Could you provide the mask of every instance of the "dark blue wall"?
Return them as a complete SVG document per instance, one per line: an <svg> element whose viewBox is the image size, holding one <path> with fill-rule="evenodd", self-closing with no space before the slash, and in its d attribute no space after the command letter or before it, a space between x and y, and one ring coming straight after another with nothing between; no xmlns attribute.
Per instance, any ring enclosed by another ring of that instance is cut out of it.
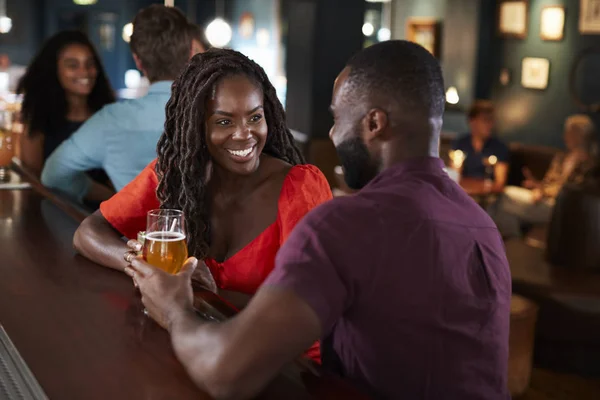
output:
<svg viewBox="0 0 600 400"><path fill-rule="evenodd" d="M579 8L579 0L530 0L528 34L526 39L500 39L496 36L488 40L490 52L480 52L480 78L478 82L478 93L482 98L488 95L497 104L498 120L497 134L508 141L515 141L527 143L562 147L562 130L565 119L571 114L581 112L570 97L569 86L569 74L571 66L576 56L587 47L600 44L600 35L581 35L578 30ZM543 41L540 37L540 14L543 6L563 4L566 8L566 22L564 39L559 42ZM521 64L524 57L542 57L550 60L550 72L548 88L543 91L528 89L521 86ZM600 54L584 66L578 85L579 92L589 100L600 102ZM495 7L488 7L487 14L482 16L482 24L494 27L496 22ZM509 68L511 72L511 83L505 87L499 84L500 68ZM592 116L600 129L600 113Z"/></svg>
<svg viewBox="0 0 600 400"><path fill-rule="evenodd" d="M7 0L7 15L13 20L13 26L10 32L6 34L0 34L0 53L8 54L13 64L22 65L27 65L35 53L44 34L43 27L43 0Z"/></svg>

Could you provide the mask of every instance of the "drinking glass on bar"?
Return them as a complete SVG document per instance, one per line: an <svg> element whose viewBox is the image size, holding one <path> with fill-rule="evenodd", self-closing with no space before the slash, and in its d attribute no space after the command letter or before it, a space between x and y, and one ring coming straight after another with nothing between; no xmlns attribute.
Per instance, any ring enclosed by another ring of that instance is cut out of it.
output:
<svg viewBox="0 0 600 400"><path fill-rule="evenodd" d="M147 212L147 225L144 237L143 246L143 257L146 262L171 274L175 274L179 272L188 256L186 240L185 221L182 211L171 209L158 209Z"/></svg>
<svg viewBox="0 0 600 400"><path fill-rule="evenodd" d="M12 121L13 113L6 110L0 110L0 181L8 181L10 178L10 166L15 153L14 146L14 139L12 129Z"/></svg>

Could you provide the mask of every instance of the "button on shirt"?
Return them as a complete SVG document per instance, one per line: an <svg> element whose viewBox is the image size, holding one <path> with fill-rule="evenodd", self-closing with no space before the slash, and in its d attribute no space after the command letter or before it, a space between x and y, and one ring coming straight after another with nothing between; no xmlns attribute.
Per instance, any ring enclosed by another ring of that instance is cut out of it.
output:
<svg viewBox="0 0 600 400"><path fill-rule="evenodd" d="M509 268L500 234L490 218L443 170L443 163L438 158L425 158L404 162L386 170L356 195L338 198L316 208L300 222L278 254L275 269L263 285L292 290L311 306L321 321L323 337L323 366L334 365L325 358L326 351L334 354L341 374L376 397L416 399L509 399L507 388L508 343L511 282Z"/></svg>
<svg viewBox="0 0 600 400"><path fill-rule="evenodd" d="M58 147L47 160L42 175L42 182L45 186L60 190L81 202L89 190L91 182L84 172L91 169L102 168L106 171L117 191L129 183L156 157L156 148L158 140L163 132L165 120L165 107L171 93L171 81L161 81L151 85L146 95L137 99L122 101L105 106L91 117L67 140Z"/></svg>
<svg viewBox="0 0 600 400"><path fill-rule="evenodd" d="M466 177L483 179L486 178L486 167L483 160L493 155L497 157L497 161L507 163L510 155L508 147L503 142L496 138L490 137L484 144L480 152L477 152L473 147L471 134L467 134L454 142L452 146L453 150L460 150L464 153L465 157L462 168L462 176Z"/></svg>

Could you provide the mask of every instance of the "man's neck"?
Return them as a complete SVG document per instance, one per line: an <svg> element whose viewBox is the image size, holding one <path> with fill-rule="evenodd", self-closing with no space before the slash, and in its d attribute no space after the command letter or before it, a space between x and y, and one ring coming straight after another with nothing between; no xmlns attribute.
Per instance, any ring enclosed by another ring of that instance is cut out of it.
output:
<svg viewBox="0 0 600 400"><path fill-rule="evenodd" d="M487 139L484 138L480 136L471 134L471 140L473 148L477 151L481 151Z"/></svg>
<svg viewBox="0 0 600 400"><path fill-rule="evenodd" d="M389 168L401 163L415 159L428 157L439 158L439 147L437 138L428 144L425 144L419 148L409 148L412 146L392 145L382 150L382 170Z"/></svg>

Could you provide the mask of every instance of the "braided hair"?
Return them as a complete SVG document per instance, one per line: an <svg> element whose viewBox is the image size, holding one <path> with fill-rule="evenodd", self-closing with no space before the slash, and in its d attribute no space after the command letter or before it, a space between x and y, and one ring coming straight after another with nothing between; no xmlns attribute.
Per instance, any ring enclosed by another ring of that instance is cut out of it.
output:
<svg viewBox="0 0 600 400"><path fill-rule="evenodd" d="M157 196L161 204L161 208L181 209L185 216L189 252L201 259L207 257L211 239L210 210L207 192L208 168L211 156L207 148L205 126L206 115L205 104L210 98L217 84L224 78L234 75L244 75L254 82L262 89L264 97L264 111L268 129L268 133L263 152L293 165L305 163L303 157L296 145L286 123L285 113L274 88L263 69L257 64L239 52L225 49L212 49L208 51L194 56L183 72L173 84L171 97L166 106L166 120L163 134L157 145L158 160L156 166L156 171L159 181Z"/></svg>

